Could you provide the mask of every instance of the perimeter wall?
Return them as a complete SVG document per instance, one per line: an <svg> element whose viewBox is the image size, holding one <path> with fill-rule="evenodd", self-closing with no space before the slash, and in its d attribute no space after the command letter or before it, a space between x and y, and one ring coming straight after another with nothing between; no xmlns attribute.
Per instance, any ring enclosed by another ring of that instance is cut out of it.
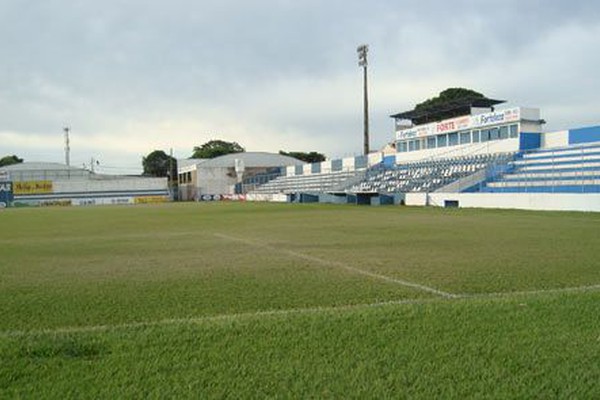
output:
<svg viewBox="0 0 600 400"><path fill-rule="evenodd" d="M581 194L573 193L407 193L405 200L406 206L422 206L426 205L444 207L453 206L463 208L488 208L567 211L587 211L600 212L600 193L590 193Z"/></svg>

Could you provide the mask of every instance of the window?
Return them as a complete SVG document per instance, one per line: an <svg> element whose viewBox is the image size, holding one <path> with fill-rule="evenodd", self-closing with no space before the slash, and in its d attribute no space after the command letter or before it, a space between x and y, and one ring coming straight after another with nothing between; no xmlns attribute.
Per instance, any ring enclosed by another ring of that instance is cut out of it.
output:
<svg viewBox="0 0 600 400"><path fill-rule="evenodd" d="M399 143L399 147L398 145L399 152L407 152L408 150L407 142L406 141L402 141L400 142Z"/></svg>
<svg viewBox="0 0 600 400"><path fill-rule="evenodd" d="M437 135L437 147L446 147L447 145L447 135Z"/></svg>
<svg viewBox="0 0 600 400"><path fill-rule="evenodd" d="M499 129L497 128L493 128L489 130L489 140L498 140L499 138Z"/></svg>
<svg viewBox="0 0 600 400"><path fill-rule="evenodd" d="M514 124L509 126L510 136L512 138L517 138L518 136L518 125L516 124Z"/></svg>
<svg viewBox="0 0 600 400"><path fill-rule="evenodd" d="M489 141L489 137L490 137L489 133L489 129L485 129L480 131L480 140L481 142L485 142Z"/></svg>
<svg viewBox="0 0 600 400"><path fill-rule="evenodd" d="M436 137L434 136L432 136L427 138L427 148L431 149L436 148Z"/></svg>
<svg viewBox="0 0 600 400"><path fill-rule="evenodd" d="M509 127L507 126L503 126L499 128L499 139L507 139L509 136Z"/></svg>
<svg viewBox="0 0 600 400"><path fill-rule="evenodd" d="M183 184L191 183L192 181L192 176L191 172L186 172L178 175L179 182Z"/></svg>
<svg viewBox="0 0 600 400"><path fill-rule="evenodd" d="M409 151L416 151L420 150L420 140L416 139L418 140L413 140L409 141Z"/></svg>
<svg viewBox="0 0 600 400"><path fill-rule="evenodd" d="M458 133L450 133L448 136L448 144L449 146L453 146L458 145Z"/></svg>
<svg viewBox="0 0 600 400"><path fill-rule="evenodd" d="M460 144L466 144L470 143L471 139L471 133L468 131L464 132L460 132Z"/></svg>
<svg viewBox="0 0 600 400"><path fill-rule="evenodd" d="M472 133L472 142L475 143L479 142L480 140L480 131L478 130L473 130Z"/></svg>

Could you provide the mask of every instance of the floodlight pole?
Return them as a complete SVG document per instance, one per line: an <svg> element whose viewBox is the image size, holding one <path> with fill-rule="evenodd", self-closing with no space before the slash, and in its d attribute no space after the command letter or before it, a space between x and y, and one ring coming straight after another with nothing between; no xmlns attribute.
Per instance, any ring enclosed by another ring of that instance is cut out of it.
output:
<svg viewBox="0 0 600 400"><path fill-rule="evenodd" d="M169 195L173 201L174 197L174 192L173 194L174 183L173 178L174 180L173 173L173 150L174 149L170 148L169 159L168 183L168 187Z"/></svg>
<svg viewBox="0 0 600 400"><path fill-rule="evenodd" d="M70 128L68 127L64 127L63 130L64 130L65 148L65 164L70 167L70 145L69 134Z"/></svg>
<svg viewBox="0 0 600 400"><path fill-rule="evenodd" d="M363 67L363 82L364 116L364 154L367 155L369 154L369 125L368 102L368 92L367 59L368 45L365 44L358 47L357 50L359 60L358 64Z"/></svg>

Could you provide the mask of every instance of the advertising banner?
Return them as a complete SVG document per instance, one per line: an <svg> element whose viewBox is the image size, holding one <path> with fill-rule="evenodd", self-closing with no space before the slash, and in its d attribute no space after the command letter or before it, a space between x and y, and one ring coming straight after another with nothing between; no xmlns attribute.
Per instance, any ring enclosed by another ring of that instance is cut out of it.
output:
<svg viewBox="0 0 600 400"><path fill-rule="evenodd" d="M12 182L4 181L6 182L0 182L0 209L8 207L13 201L13 186Z"/></svg>
<svg viewBox="0 0 600 400"><path fill-rule="evenodd" d="M221 200L226 201L245 201L246 199L246 195L244 194L226 194L221 196Z"/></svg>
<svg viewBox="0 0 600 400"><path fill-rule="evenodd" d="M70 199L58 199L54 200L40 200L39 205L43 207L65 207L72 206L72 200Z"/></svg>
<svg viewBox="0 0 600 400"><path fill-rule="evenodd" d="M145 196L141 197L137 197L134 199L134 203L137 204L149 204L162 203L167 202L168 197L164 196Z"/></svg>
<svg viewBox="0 0 600 400"><path fill-rule="evenodd" d="M400 140L416 138L470 129L478 128L500 124L520 121L520 107L476 115L470 116L464 116L446 120L439 122L422 125L407 129L397 131L395 139Z"/></svg>
<svg viewBox="0 0 600 400"><path fill-rule="evenodd" d="M97 198L91 197L89 198L81 198L73 199L73 205L78 206L84 206L107 205L113 205L134 204L134 197L112 197L104 198L106 197Z"/></svg>
<svg viewBox="0 0 600 400"><path fill-rule="evenodd" d="M15 195L45 194L53 192L53 186L52 181L45 180L41 181L27 181L15 182L13 186L13 191Z"/></svg>
<svg viewBox="0 0 600 400"><path fill-rule="evenodd" d="M220 195L216 195L204 194L199 197L198 201L218 201L222 200L222 196Z"/></svg>

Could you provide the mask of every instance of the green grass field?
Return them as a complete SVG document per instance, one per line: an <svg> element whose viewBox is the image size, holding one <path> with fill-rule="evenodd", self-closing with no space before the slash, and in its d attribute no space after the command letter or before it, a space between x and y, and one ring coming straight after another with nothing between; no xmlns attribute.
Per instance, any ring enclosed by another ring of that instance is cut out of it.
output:
<svg viewBox="0 0 600 400"><path fill-rule="evenodd" d="M0 398L446 398L600 398L600 214L313 205L214 203L118 207L11 209L0 213Z"/></svg>

